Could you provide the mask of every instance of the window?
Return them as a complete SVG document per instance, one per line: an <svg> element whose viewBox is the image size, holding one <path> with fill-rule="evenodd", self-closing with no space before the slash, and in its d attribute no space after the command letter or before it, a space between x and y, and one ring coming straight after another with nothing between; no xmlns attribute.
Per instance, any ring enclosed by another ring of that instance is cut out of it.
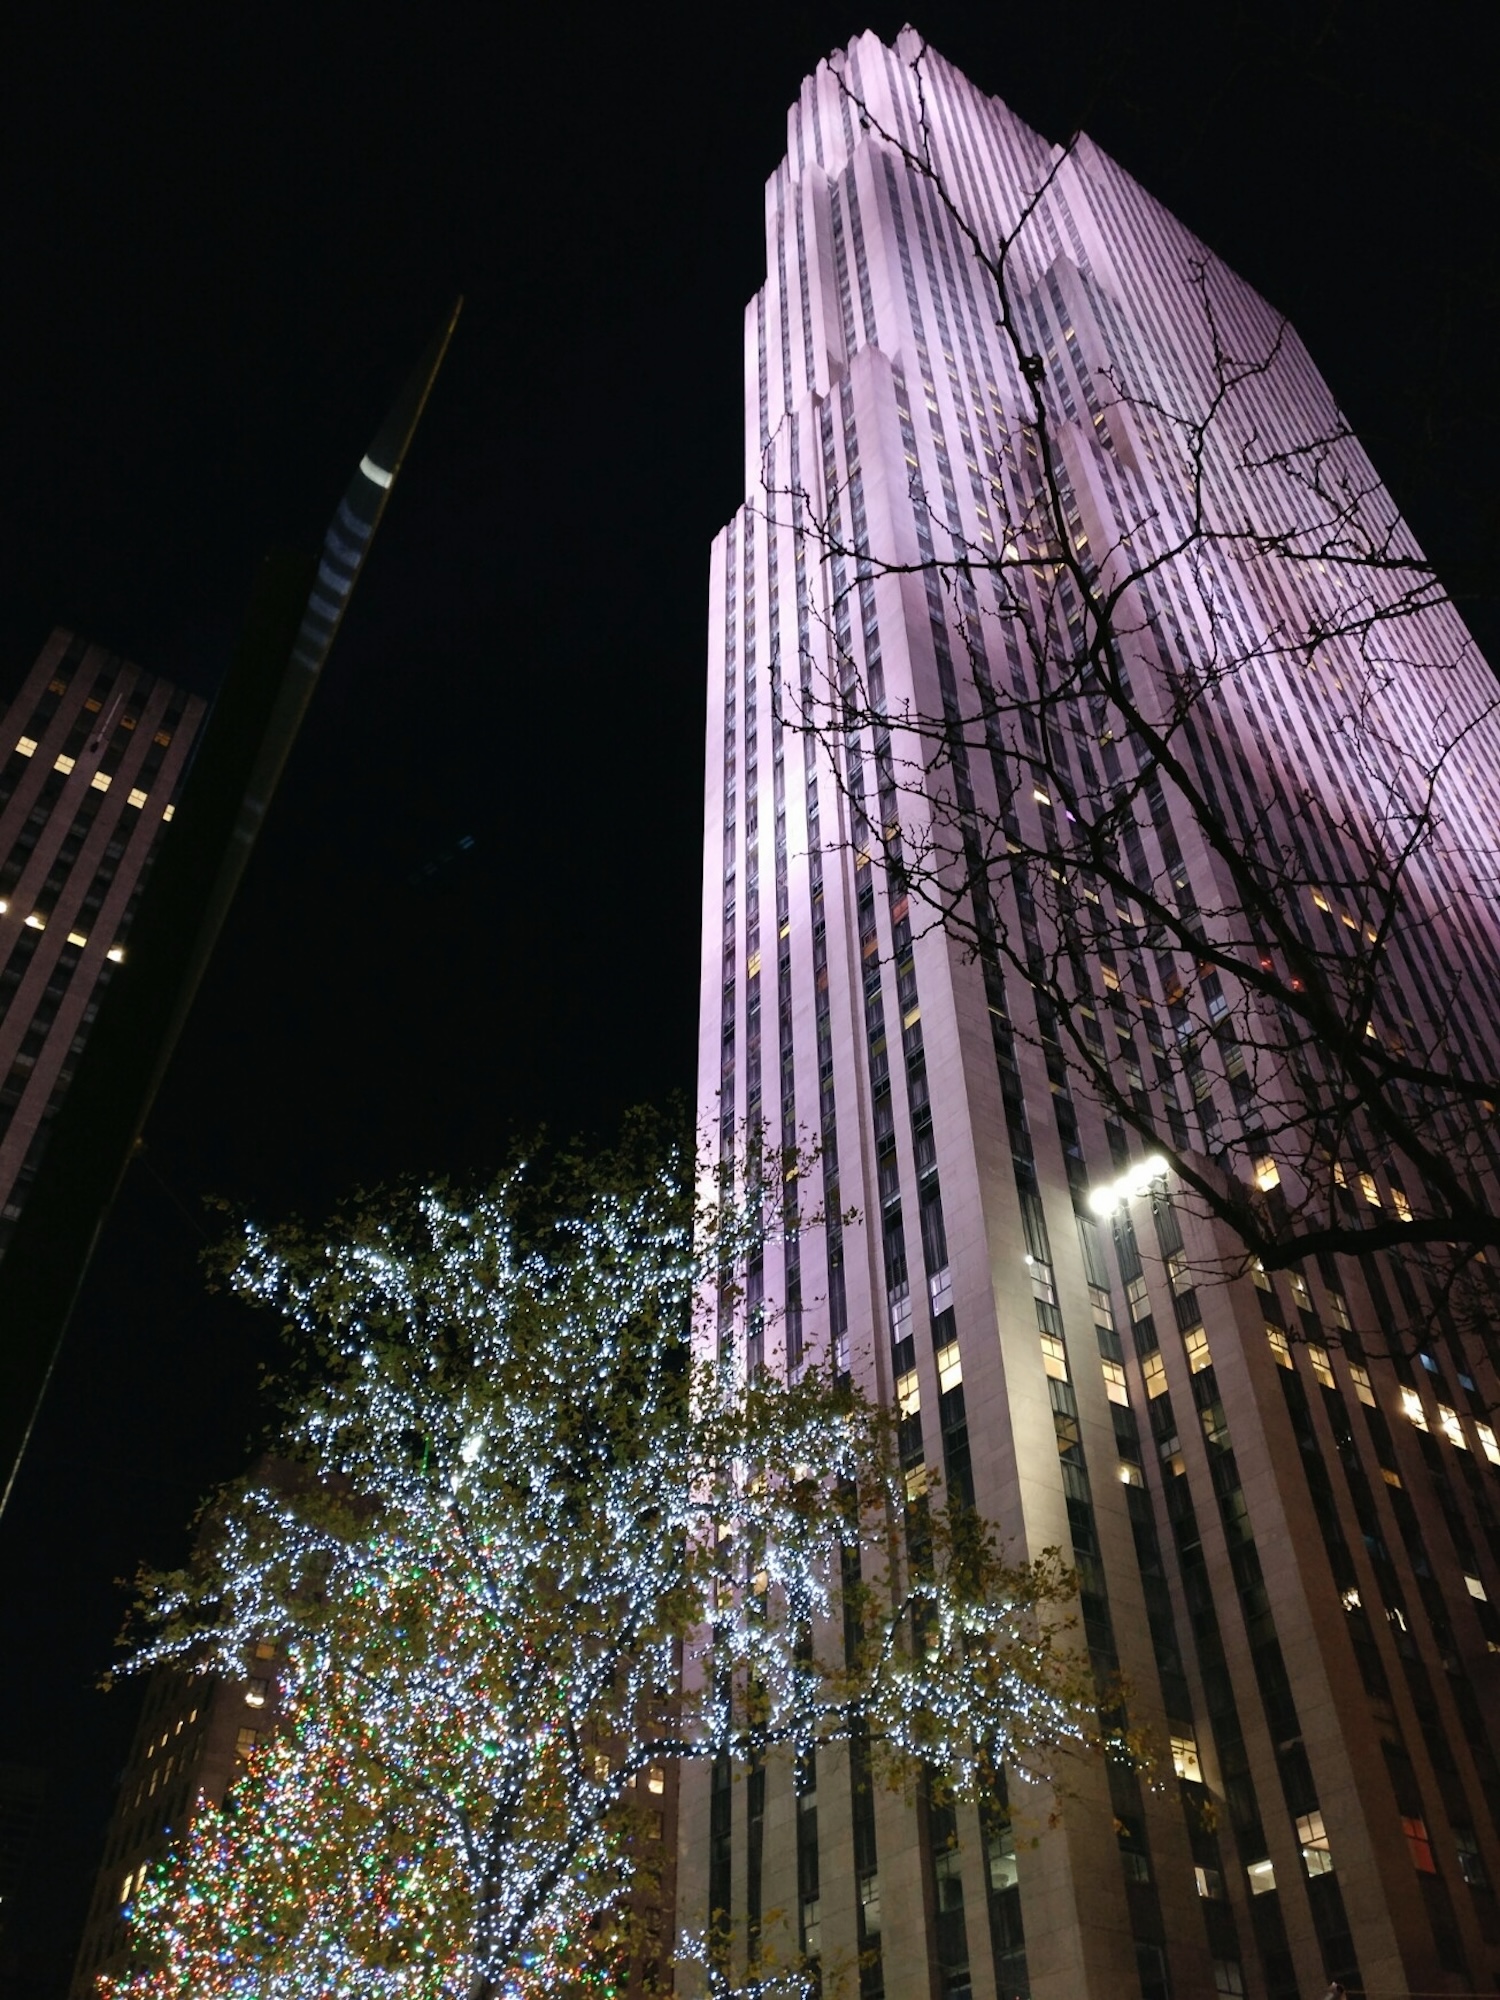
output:
<svg viewBox="0 0 1500 2000"><path fill-rule="evenodd" d="M1460 1875L1471 1887L1485 1889L1489 1886L1483 1860L1472 1828L1454 1824L1453 1831Z"/></svg>
<svg viewBox="0 0 1500 2000"><path fill-rule="evenodd" d="M1268 1321L1265 1328L1269 1344L1274 1358L1281 1367L1291 1369L1293 1364L1288 1338L1284 1330Z"/></svg>
<svg viewBox="0 0 1500 2000"><path fill-rule="evenodd" d="M1173 1735L1170 1739L1170 1747L1175 1774L1180 1778L1195 1782L1202 1782L1202 1773L1198 1749L1195 1738L1190 1735Z"/></svg>
<svg viewBox="0 0 1500 2000"><path fill-rule="evenodd" d="M1435 1859L1425 1823L1421 1818L1402 1816L1401 1821L1402 1830L1406 1838L1413 1865L1421 1873L1435 1875L1437 1871Z"/></svg>
<svg viewBox="0 0 1500 2000"><path fill-rule="evenodd" d="M1428 1431L1428 1424L1418 1391L1411 1388L1402 1388L1401 1393L1401 1404L1403 1413L1419 1430Z"/></svg>
<svg viewBox="0 0 1500 2000"><path fill-rule="evenodd" d="M236 1756L242 1758L248 1758L257 1746L260 1732L250 1727L243 1727L236 1732Z"/></svg>
<svg viewBox="0 0 1500 2000"><path fill-rule="evenodd" d="M659 1795L665 1790L665 1775L664 1768L659 1765L653 1765L648 1768L647 1779L647 1788L651 1793Z"/></svg>
<svg viewBox="0 0 1500 2000"><path fill-rule="evenodd" d="M1335 1387L1335 1379L1327 1350L1319 1344L1308 1343L1307 1354L1316 1378L1323 1387L1331 1389Z"/></svg>
<svg viewBox="0 0 1500 2000"><path fill-rule="evenodd" d="M1413 1214L1408 1198L1402 1189L1392 1183L1391 1190L1392 1201L1399 1219L1404 1222L1412 1222Z"/></svg>
<svg viewBox="0 0 1500 2000"><path fill-rule="evenodd" d="M1361 1172L1358 1176L1359 1185L1366 1201L1370 1205L1377 1208L1381 1206L1381 1199L1373 1175L1368 1172Z"/></svg>
<svg viewBox="0 0 1500 2000"><path fill-rule="evenodd" d="M1149 1882L1152 1878L1143 1822L1132 1816L1117 1815L1115 1821L1123 1871L1127 1881Z"/></svg>
<svg viewBox="0 0 1500 2000"><path fill-rule="evenodd" d="M110 787L112 781L110 776L102 771L96 771L90 782L93 789L106 793Z"/></svg>
<svg viewBox="0 0 1500 2000"><path fill-rule="evenodd" d="M940 1391L945 1394L962 1383L963 1375L959 1348L957 1342L951 1342L937 1352L936 1358L938 1370Z"/></svg>
<svg viewBox="0 0 1500 2000"><path fill-rule="evenodd" d="M247 1684L244 1697L246 1705L260 1709L266 1705L269 1683L265 1677L252 1677Z"/></svg>
<svg viewBox="0 0 1500 2000"><path fill-rule="evenodd" d="M1045 1371L1050 1378L1065 1381L1069 1379L1063 1340L1054 1334L1044 1333L1040 1337Z"/></svg>
<svg viewBox="0 0 1500 2000"><path fill-rule="evenodd" d="M1350 1363L1349 1372L1359 1400L1368 1407L1376 1407L1376 1400L1367 1369L1363 1365Z"/></svg>
<svg viewBox="0 0 1500 2000"><path fill-rule="evenodd" d="M1231 1996L1236 2000L1245 1993L1241 1962L1234 1960L1215 1960L1213 1966L1216 1995Z"/></svg>
<svg viewBox="0 0 1500 2000"><path fill-rule="evenodd" d="M1200 1325L1189 1329L1183 1336L1190 1372L1197 1373L1211 1366L1211 1355L1205 1329Z"/></svg>
<svg viewBox="0 0 1500 2000"><path fill-rule="evenodd" d="M1333 1867L1327 1834L1321 1812L1314 1811L1296 1818L1296 1828L1305 1869L1310 1877L1331 1872Z"/></svg>
<svg viewBox="0 0 1500 2000"><path fill-rule="evenodd" d="M896 1384L897 1401L899 1413L902 1417L908 1417L918 1414L920 1410L920 1392L918 1380L915 1370L910 1370L898 1377Z"/></svg>
<svg viewBox="0 0 1500 2000"><path fill-rule="evenodd" d="M38 746L37 740L23 735L17 742L16 749L19 754L28 757L33 756Z"/></svg>
<svg viewBox="0 0 1500 2000"><path fill-rule="evenodd" d="M1493 1464L1500 1465L1500 1443L1492 1427L1484 1423L1476 1422L1475 1427L1481 1446L1487 1459Z"/></svg>
<svg viewBox="0 0 1500 2000"><path fill-rule="evenodd" d="M1461 1449L1468 1450L1468 1445L1456 1411L1450 1407L1439 1403L1437 1407L1440 1428L1450 1443Z"/></svg>
<svg viewBox="0 0 1500 2000"><path fill-rule="evenodd" d="M1471 1597L1477 1600L1487 1602L1487 1592L1481 1578L1471 1573L1465 1572L1464 1577L1465 1585Z"/></svg>
<svg viewBox="0 0 1500 2000"><path fill-rule="evenodd" d="M1276 1890L1276 1883L1273 1864L1270 1859L1264 1859L1248 1864L1246 1871L1251 1895L1260 1895Z"/></svg>
<svg viewBox="0 0 1500 2000"><path fill-rule="evenodd" d="M601 1784L607 1783L611 1774L612 1766L610 1757L607 1753L597 1752L593 1760L593 1773L595 1782Z"/></svg>
<svg viewBox="0 0 1500 2000"><path fill-rule="evenodd" d="M1222 1877L1219 1870L1201 1866L1195 1866L1194 1873L1197 1892L1200 1898L1207 1900L1217 1900L1223 1898Z"/></svg>
<svg viewBox="0 0 1500 2000"><path fill-rule="evenodd" d="M1105 1359L1100 1362L1108 1400L1121 1405L1128 1405L1128 1392L1123 1368L1119 1362Z"/></svg>
<svg viewBox="0 0 1500 2000"><path fill-rule="evenodd" d="M1352 1330L1352 1321L1344 1294L1330 1288L1327 1293L1329 1315L1337 1326L1344 1330Z"/></svg>
<svg viewBox="0 0 1500 2000"><path fill-rule="evenodd" d="M1142 1364L1142 1374L1148 1397L1153 1399L1166 1392L1167 1386L1164 1360L1159 1350L1147 1356Z"/></svg>
<svg viewBox="0 0 1500 2000"><path fill-rule="evenodd" d="M127 795L127 804L137 809L141 808L146 801L147 793L142 789L138 787L131 789Z"/></svg>
<svg viewBox="0 0 1500 2000"><path fill-rule="evenodd" d="M1303 1275L1295 1270L1289 1270L1287 1274L1294 1301L1302 1311L1312 1311L1312 1300L1309 1288Z"/></svg>

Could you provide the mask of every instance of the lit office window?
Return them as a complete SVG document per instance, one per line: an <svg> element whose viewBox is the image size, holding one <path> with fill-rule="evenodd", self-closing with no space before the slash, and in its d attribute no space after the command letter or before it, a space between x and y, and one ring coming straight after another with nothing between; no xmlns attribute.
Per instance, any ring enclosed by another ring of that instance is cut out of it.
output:
<svg viewBox="0 0 1500 2000"><path fill-rule="evenodd" d="M1430 1428L1418 1392L1411 1388L1404 1388L1400 1391L1402 1411L1419 1430L1426 1431Z"/></svg>
<svg viewBox="0 0 1500 2000"><path fill-rule="evenodd" d="M1309 1877L1331 1872L1333 1867L1328 1838L1321 1812L1313 1812L1296 1818L1296 1828L1305 1869Z"/></svg>
<svg viewBox="0 0 1500 2000"><path fill-rule="evenodd" d="M1435 1859L1425 1822L1419 1817L1401 1816L1401 1827L1406 1838L1413 1865L1421 1873L1435 1875L1437 1871Z"/></svg>

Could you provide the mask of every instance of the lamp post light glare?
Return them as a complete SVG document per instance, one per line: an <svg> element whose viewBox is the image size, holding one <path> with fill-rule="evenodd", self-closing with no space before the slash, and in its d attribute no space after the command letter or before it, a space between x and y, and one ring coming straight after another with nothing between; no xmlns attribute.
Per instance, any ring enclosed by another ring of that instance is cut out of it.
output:
<svg viewBox="0 0 1500 2000"><path fill-rule="evenodd" d="M1125 1174L1113 1181L1093 1190L1089 1197L1089 1206L1095 1214L1102 1217L1111 1215L1131 1199L1147 1192L1158 1181L1164 1179L1168 1171L1168 1161L1160 1154L1151 1154L1133 1164Z"/></svg>

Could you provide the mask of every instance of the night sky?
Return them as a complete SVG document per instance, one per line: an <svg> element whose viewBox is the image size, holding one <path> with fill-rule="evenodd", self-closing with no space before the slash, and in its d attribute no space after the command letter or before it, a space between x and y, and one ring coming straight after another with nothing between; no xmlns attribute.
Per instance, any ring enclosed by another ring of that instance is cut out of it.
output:
<svg viewBox="0 0 1500 2000"><path fill-rule="evenodd" d="M606 1129L624 1106L692 1088L707 544L741 497L741 313L763 272L762 185L785 149L785 108L816 59L866 25L893 36L899 10L814 4L667 12L475 7L73 7L55 2L11 23L4 57L0 234L0 698L13 692L52 624L65 623L208 695L233 650L257 558L272 545L314 546L353 467L455 293L467 300L451 353L99 1257L0 1544L0 1702L10 1755L49 1766L52 1850L24 1925L37 1959L17 1994L52 2000L63 1991L134 1711L134 1693L95 1694L125 1602L114 1582L141 1558L176 1559L196 1501L241 1466L263 1418L255 1381L276 1326L203 1291L204 1195L271 1217L407 1171L483 1172L515 1128ZM1493 657L1496 635L1495 232L1500 193L1485 4L963 6L936 0L917 21L936 46L1053 139L1085 128L1292 317Z"/></svg>

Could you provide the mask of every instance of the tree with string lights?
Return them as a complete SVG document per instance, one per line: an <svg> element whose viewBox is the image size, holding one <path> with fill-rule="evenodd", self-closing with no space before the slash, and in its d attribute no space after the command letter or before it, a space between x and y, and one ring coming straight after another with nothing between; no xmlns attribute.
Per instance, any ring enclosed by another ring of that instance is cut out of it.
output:
<svg viewBox="0 0 1500 2000"><path fill-rule="evenodd" d="M150 1628L131 1662L234 1674L266 1633L283 1643L282 1725L220 1808L200 1807L187 1840L134 1900L132 1972L103 1985L112 2000L490 2000L645 1991L665 1970L662 1808L675 1766L688 1759L752 1760L862 1737L892 1777L925 1765L973 1786L993 1759L1048 1780L1098 1736L1098 1690L1069 1633L1073 1580L1053 1557L1014 1567L973 1515L904 1483L890 1420L844 1379L810 1366L794 1381L742 1377L696 1354L694 1310L718 1304L750 1241L782 1217L787 1162L754 1163L737 1186L693 1190L683 1157L641 1120L608 1157L558 1156L514 1167L477 1195L434 1186L360 1201L323 1229L246 1227L227 1258L229 1282L282 1316L294 1349L273 1476L251 1475L218 1496L188 1567L145 1577L140 1609ZM722 1942L709 1946L712 1987L731 1991ZM815 1638L837 1616L846 1639L833 1659Z"/></svg>

